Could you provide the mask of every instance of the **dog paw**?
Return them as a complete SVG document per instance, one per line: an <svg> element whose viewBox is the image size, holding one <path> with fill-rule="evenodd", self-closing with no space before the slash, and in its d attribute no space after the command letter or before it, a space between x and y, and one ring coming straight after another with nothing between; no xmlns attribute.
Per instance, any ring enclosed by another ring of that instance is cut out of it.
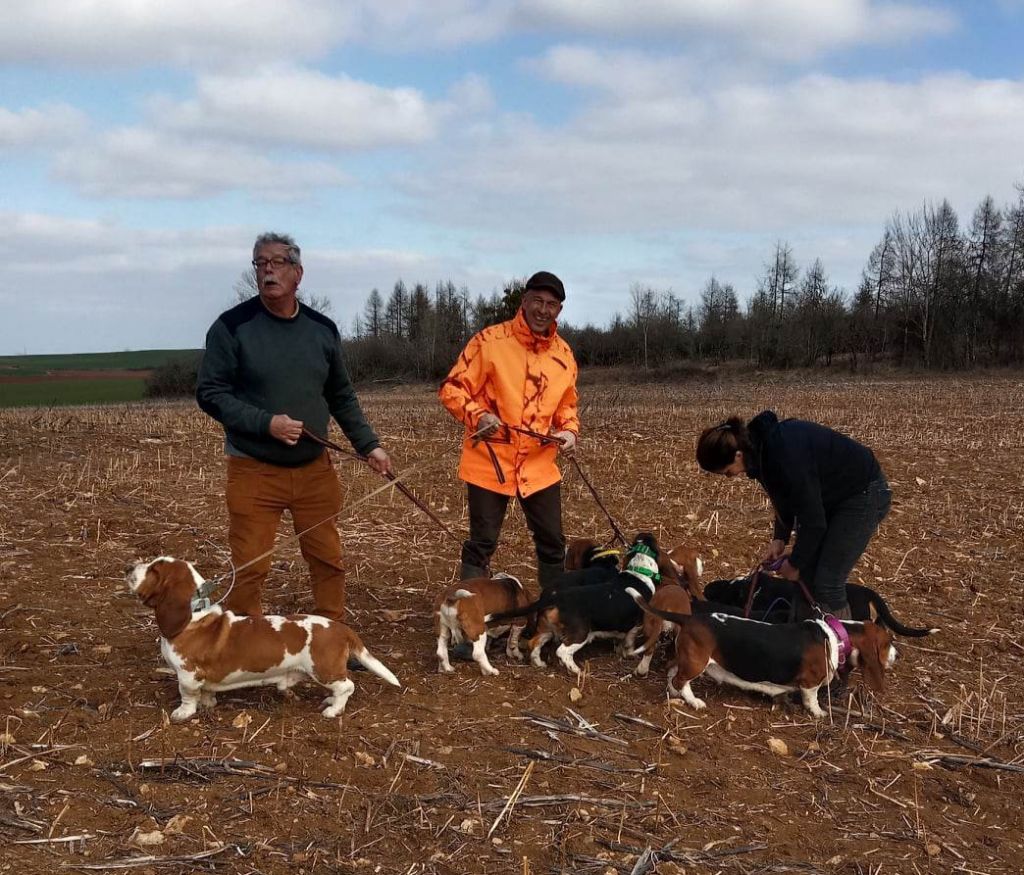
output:
<svg viewBox="0 0 1024 875"><path fill-rule="evenodd" d="M343 704L340 706L331 706L326 708L321 712L324 717L329 719L337 717L344 712L345 708Z"/></svg>
<svg viewBox="0 0 1024 875"><path fill-rule="evenodd" d="M497 676L500 674L499 670L492 666L490 667L481 669L483 675L488 676Z"/></svg>
<svg viewBox="0 0 1024 875"><path fill-rule="evenodd" d="M439 665L438 670L439 673L450 674L455 672L454 668L450 665Z"/></svg>
<svg viewBox="0 0 1024 875"><path fill-rule="evenodd" d="M170 717L171 721L179 723L187 720L194 716L196 709L194 706L180 706L171 713Z"/></svg>
<svg viewBox="0 0 1024 875"><path fill-rule="evenodd" d="M636 668L634 672L636 676L643 677L647 676L648 672L648 667L640 665Z"/></svg>
<svg viewBox="0 0 1024 875"><path fill-rule="evenodd" d="M705 701L697 698L693 698L686 703L695 710L703 710L707 707Z"/></svg>
<svg viewBox="0 0 1024 875"><path fill-rule="evenodd" d="M524 654L521 651L515 650L513 651L507 651L507 656L513 660L517 662L523 662L525 658Z"/></svg>

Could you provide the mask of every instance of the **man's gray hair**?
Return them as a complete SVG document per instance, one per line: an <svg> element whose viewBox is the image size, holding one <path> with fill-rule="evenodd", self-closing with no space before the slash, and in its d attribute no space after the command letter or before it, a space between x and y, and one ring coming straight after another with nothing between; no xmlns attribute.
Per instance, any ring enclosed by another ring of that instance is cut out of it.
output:
<svg viewBox="0 0 1024 875"><path fill-rule="evenodd" d="M288 247L287 256L292 264L301 265L301 249L290 235L273 232L265 232L256 238L253 248L253 259L255 260L258 250L265 245L272 244L282 244Z"/></svg>

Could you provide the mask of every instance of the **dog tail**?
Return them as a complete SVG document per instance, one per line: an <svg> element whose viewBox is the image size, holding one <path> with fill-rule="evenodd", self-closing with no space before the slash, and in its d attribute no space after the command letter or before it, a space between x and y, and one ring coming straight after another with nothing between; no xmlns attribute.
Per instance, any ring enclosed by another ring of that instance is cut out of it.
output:
<svg viewBox="0 0 1024 875"><path fill-rule="evenodd" d="M444 602L446 606L451 606L463 599L474 597L477 594L463 589L459 589L446 598Z"/></svg>
<svg viewBox="0 0 1024 875"><path fill-rule="evenodd" d="M401 683L393 673L382 663L371 654L363 645L358 648L354 648L351 652L352 656L369 671L383 680L392 685L397 687L401 687Z"/></svg>
<svg viewBox="0 0 1024 875"><path fill-rule="evenodd" d="M930 628L918 628L905 626L894 617L883 597L870 587L865 587L870 602L876 609L880 623L900 636L913 638L926 637L940 631L938 627Z"/></svg>
<svg viewBox="0 0 1024 875"><path fill-rule="evenodd" d="M543 606L544 598L542 597L537 600L525 606L516 609L485 615L485 622L489 624L492 623L501 623L511 619L528 616L536 612L538 608Z"/></svg>
<svg viewBox="0 0 1024 875"><path fill-rule="evenodd" d="M681 625L691 620L690 616L662 610L651 606L642 596L639 592L631 587L627 587L626 591L644 612L652 614L661 618Z"/></svg>
<svg viewBox="0 0 1024 875"><path fill-rule="evenodd" d="M513 575L503 572L498 572L494 574L492 579L497 579L511 581L518 589L522 590L523 586L519 578Z"/></svg>

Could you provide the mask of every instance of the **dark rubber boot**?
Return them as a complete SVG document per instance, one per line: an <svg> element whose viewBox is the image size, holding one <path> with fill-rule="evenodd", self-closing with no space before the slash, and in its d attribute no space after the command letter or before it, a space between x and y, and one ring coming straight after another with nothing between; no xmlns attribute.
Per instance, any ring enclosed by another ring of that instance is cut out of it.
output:
<svg viewBox="0 0 1024 875"><path fill-rule="evenodd" d="M479 578L486 578L490 576L485 569L462 561L460 568L460 575L459 579L463 581Z"/></svg>

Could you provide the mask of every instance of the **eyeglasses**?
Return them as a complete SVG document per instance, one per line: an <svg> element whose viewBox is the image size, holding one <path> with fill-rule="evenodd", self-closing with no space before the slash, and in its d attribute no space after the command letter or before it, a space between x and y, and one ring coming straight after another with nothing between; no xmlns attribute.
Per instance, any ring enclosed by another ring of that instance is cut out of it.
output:
<svg viewBox="0 0 1024 875"><path fill-rule="evenodd" d="M269 267L273 267L276 270L295 263L291 259L281 256L276 256L271 258L264 258L253 260L251 263L256 270L265 270Z"/></svg>

